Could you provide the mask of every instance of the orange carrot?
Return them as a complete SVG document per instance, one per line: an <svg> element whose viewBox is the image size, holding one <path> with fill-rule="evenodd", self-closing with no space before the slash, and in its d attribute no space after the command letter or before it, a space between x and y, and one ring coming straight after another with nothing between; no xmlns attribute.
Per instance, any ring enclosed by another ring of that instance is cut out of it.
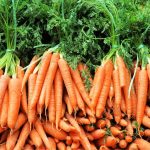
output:
<svg viewBox="0 0 150 150"><path fill-rule="evenodd" d="M56 150L56 143L53 138L49 137L48 138L48 139L51 144L51 148L52 150Z"/></svg>
<svg viewBox="0 0 150 150"><path fill-rule="evenodd" d="M104 146L100 146L99 150L110 150L108 147Z"/></svg>
<svg viewBox="0 0 150 150"><path fill-rule="evenodd" d="M77 142L78 140L79 142L80 138L78 135L78 132L69 132L70 137L74 140L73 141Z"/></svg>
<svg viewBox="0 0 150 150"><path fill-rule="evenodd" d="M147 73L150 81L150 63L148 63L147 66Z"/></svg>
<svg viewBox="0 0 150 150"><path fill-rule="evenodd" d="M71 114L72 114L73 110L71 103L67 94L68 93L65 93L64 98L64 100L67 106L68 113Z"/></svg>
<svg viewBox="0 0 150 150"><path fill-rule="evenodd" d="M98 100L99 97L102 89L104 80L105 70L103 66L99 66L96 73L98 75L95 77L98 77L94 80L96 80L94 87L93 93L92 96L92 100L90 108L91 106L92 108L95 113L95 110Z"/></svg>
<svg viewBox="0 0 150 150"><path fill-rule="evenodd" d="M30 127L29 123L26 123L23 127L20 134L18 139L17 142L16 147L15 145L14 150L19 150L23 148L25 144L26 140L27 139L30 132Z"/></svg>
<svg viewBox="0 0 150 150"><path fill-rule="evenodd" d="M63 118L65 114L66 110L66 105L63 101L62 106L61 118Z"/></svg>
<svg viewBox="0 0 150 150"><path fill-rule="evenodd" d="M138 95L138 83L139 77L140 67L138 67L136 71L135 80L134 82L136 95Z"/></svg>
<svg viewBox="0 0 150 150"><path fill-rule="evenodd" d="M13 150L18 139L19 134L19 130L17 131L11 135L11 134L7 137L6 144L6 146L7 150Z"/></svg>
<svg viewBox="0 0 150 150"><path fill-rule="evenodd" d="M32 129L31 133L30 131L30 137L32 141L36 147L40 147L43 143L41 138L37 131L35 129Z"/></svg>
<svg viewBox="0 0 150 150"><path fill-rule="evenodd" d="M111 84L109 92L109 100L111 101L114 96L115 92L114 94L114 89L113 82L111 82Z"/></svg>
<svg viewBox="0 0 150 150"><path fill-rule="evenodd" d="M71 149L74 150L78 149L80 145L80 142L78 140L77 142L73 142L71 146ZM93 150L93 149L92 148L92 150Z"/></svg>
<svg viewBox="0 0 150 150"><path fill-rule="evenodd" d="M12 78L11 80L10 78L9 87L9 100L8 113L8 117L7 124L10 129L14 129L18 116L20 106L21 96L21 80L16 78Z"/></svg>
<svg viewBox="0 0 150 150"><path fill-rule="evenodd" d="M131 89L131 93L132 107L132 115L135 119L136 118L137 108L137 97L133 88Z"/></svg>
<svg viewBox="0 0 150 150"><path fill-rule="evenodd" d="M119 147L124 149L125 148L127 147L127 142L124 140L120 140L119 145Z"/></svg>
<svg viewBox="0 0 150 150"><path fill-rule="evenodd" d="M139 75L139 79L138 86L139 84L138 91L138 99L137 106L136 121L138 122L139 128L142 122L142 118L143 118L146 105L147 96L148 84L148 78L147 71L145 69L141 69L143 70L140 70Z"/></svg>
<svg viewBox="0 0 150 150"><path fill-rule="evenodd" d="M33 71L35 68L37 64L37 62L36 62L38 58L38 56L34 56L31 61L29 66L26 71L22 82L22 90L23 90L26 83L30 75Z"/></svg>
<svg viewBox="0 0 150 150"><path fill-rule="evenodd" d="M6 90L4 98L2 105L2 108L0 116L0 121L1 127L6 127L7 123L8 113L8 109L9 101L8 90Z"/></svg>
<svg viewBox="0 0 150 150"><path fill-rule="evenodd" d="M36 109L36 105L39 99L43 85L45 78L50 62L51 56L52 54L48 52L45 52L42 60L41 65L38 72L38 76L37 77L35 86L34 91L29 107L28 112L29 117L30 115L35 116L34 112L35 113L34 109L35 110ZM32 123L33 123L34 119L34 118L27 117L31 119L29 119L30 127Z"/></svg>
<svg viewBox="0 0 150 150"><path fill-rule="evenodd" d="M26 150L34 150L33 146L29 145L31 144L26 144L23 149Z"/></svg>
<svg viewBox="0 0 150 150"><path fill-rule="evenodd" d="M0 84L1 82L0 87L0 92L1 90L0 95L0 112L1 110L1 109L3 101L5 94L6 91L9 83L10 78L6 75L2 75L0 78Z"/></svg>
<svg viewBox="0 0 150 150"><path fill-rule="evenodd" d="M71 145L72 144L72 140L71 136L67 136L66 139L66 143L65 141L66 145Z"/></svg>
<svg viewBox="0 0 150 150"><path fill-rule="evenodd" d="M105 108L106 102L109 92L111 81L111 77L113 69L113 65L111 60L108 60L105 65L105 77L103 87L98 101L96 109L96 117L98 117L98 118L102 116L102 112L103 113Z"/></svg>
<svg viewBox="0 0 150 150"><path fill-rule="evenodd" d="M133 143L132 142L129 146L129 150L138 150L138 148L137 144Z"/></svg>
<svg viewBox="0 0 150 150"><path fill-rule="evenodd" d="M0 77L3 75L3 71L4 70L0 69Z"/></svg>
<svg viewBox="0 0 150 150"><path fill-rule="evenodd" d="M70 146L68 146L67 145L66 150L72 150Z"/></svg>
<svg viewBox="0 0 150 150"><path fill-rule="evenodd" d="M4 143L0 145L0 150L6 150L6 144Z"/></svg>
<svg viewBox="0 0 150 150"><path fill-rule="evenodd" d="M63 89L63 81L59 68L56 73L56 76L54 82L54 90L56 105L56 127L58 130L59 122L61 117L62 109L62 103Z"/></svg>
<svg viewBox="0 0 150 150"><path fill-rule="evenodd" d="M46 134L43 128L42 123L38 120L36 120L35 124L35 128L38 133L43 141L46 147L46 148L51 149L51 143L50 143Z"/></svg>
<svg viewBox="0 0 150 150"><path fill-rule="evenodd" d="M115 137L111 136L107 136L106 141L106 146L108 147L115 148L117 143L117 141Z"/></svg>
<svg viewBox="0 0 150 150"><path fill-rule="evenodd" d="M138 148L141 150L149 150L150 148L150 143L143 139L137 138L134 142L136 145L137 143Z"/></svg>
<svg viewBox="0 0 150 150"><path fill-rule="evenodd" d="M75 130L75 128L68 123L63 120L60 120L59 125L60 129L62 129L66 132L70 132Z"/></svg>
<svg viewBox="0 0 150 150"><path fill-rule="evenodd" d="M149 118L150 116L150 107L148 106L147 105L145 109L145 113Z"/></svg>
<svg viewBox="0 0 150 150"><path fill-rule="evenodd" d="M119 72L120 86L123 87L126 85L126 75L125 68L126 68L123 58L121 56L117 56L116 61L118 66Z"/></svg>
<svg viewBox="0 0 150 150"><path fill-rule="evenodd" d="M85 133L85 134L89 141L93 141L94 139L94 138L90 133L86 132ZM81 139L80 138L80 140L81 140ZM83 145L84 145L84 144L83 143Z"/></svg>
<svg viewBox="0 0 150 150"><path fill-rule="evenodd" d="M116 127L112 126L111 128L110 126L110 130L113 136L117 136L121 133L123 132L121 131Z"/></svg>
<svg viewBox="0 0 150 150"><path fill-rule="evenodd" d="M131 143L133 141L132 136L127 135L125 138L126 142Z"/></svg>
<svg viewBox="0 0 150 150"><path fill-rule="evenodd" d="M91 125L85 125L85 127L86 131L90 132L95 130L95 126Z"/></svg>
<svg viewBox="0 0 150 150"><path fill-rule="evenodd" d="M116 123L119 123L121 118L121 107L120 109L121 103L121 90L119 77L119 73L118 69L115 69L113 72L113 82L115 94L115 100L113 105L115 106L113 106L114 116Z"/></svg>
<svg viewBox="0 0 150 150"><path fill-rule="evenodd" d="M95 124L96 122L96 117L94 116L88 116L88 118L91 124Z"/></svg>
<svg viewBox="0 0 150 150"><path fill-rule="evenodd" d="M145 129L144 132L144 136L145 136L149 137L150 135L150 129Z"/></svg>
<svg viewBox="0 0 150 150"><path fill-rule="evenodd" d="M128 123L127 122L125 119L121 119L119 123L122 127L126 127Z"/></svg>
<svg viewBox="0 0 150 150"><path fill-rule="evenodd" d="M122 94L121 105L121 109L123 113L126 113L126 108L125 99L123 93Z"/></svg>
<svg viewBox="0 0 150 150"><path fill-rule="evenodd" d="M67 63L64 59L59 59L58 63L62 77L63 79L68 93L71 104L74 110L76 110L77 104L77 102L74 88L72 82L73 82L71 76L69 67Z"/></svg>
<svg viewBox="0 0 150 150"><path fill-rule="evenodd" d="M91 123L88 118L82 117L77 117L76 119L79 124L91 124Z"/></svg>
<svg viewBox="0 0 150 150"><path fill-rule="evenodd" d="M142 124L146 127L150 129L150 118L148 116L144 115L142 120Z"/></svg>
<svg viewBox="0 0 150 150"><path fill-rule="evenodd" d="M21 102L21 106L24 112L27 114L27 99L26 88L25 86L22 90ZM17 78L21 79L22 82L24 77L24 72L22 67L21 66L17 66Z"/></svg>
<svg viewBox="0 0 150 150"><path fill-rule="evenodd" d="M54 91L54 87L52 85L51 93L51 97L48 108L48 114L49 120L51 123L55 123L56 113L56 107L55 109L56 103L55 105L56 101L55 103Z"/></svg>
<svg viewBox="0 0 150 150"><path fill-rule="evenodd" d="M96 126L101 129L103 129L106 125L106 121L102 119L101 119L96 122Z"/></svg>
<svg viewBox="0 0 150 150"><path fill-rule="evenodd" d="M50 123L48 122L44 123L43 125L45 132L53 137L54 137L60 140L65 140L67 136L66 132L65 132L62 130L60 130L60 131L56 129L57 128Z"/></svg>
<svg viewBox="0 0 150 150"><path fill-rule="evenodd" d="M128 123L127 127L126 125L127 135L133 136L133 131L134 133L132 125L130 120L127 121Z"/></svg>
<svg viewBox="0 0 150 150"><path fill-rule="evenodd" d="M63 142L59 142L57 145L58 150L66 150L66 146Z"/></svg>
<svg viewBox="0 0 150 150"><path fill-rule="evenodd" d="M102 129L98 129L92 132L91 133L92 137L93 135L94 140L101 138L104 136L105 136L106 131Z"/></svg>

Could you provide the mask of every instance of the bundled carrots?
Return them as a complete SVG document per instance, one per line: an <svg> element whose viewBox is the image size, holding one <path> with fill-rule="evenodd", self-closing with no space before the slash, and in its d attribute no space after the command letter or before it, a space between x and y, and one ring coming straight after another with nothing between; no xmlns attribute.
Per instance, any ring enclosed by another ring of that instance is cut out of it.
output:
<svg viewBox="0 0 150 150"><path fill-rule="evenodd" d="M23 68L17 66L17 77L9 77L2 72L0 78L0 144L0 149L16 150L23 149L55 150L57 149L72 150L83 149L87 150L106 149L127 149L131 150L136 149L150 149L149 137L150 135L150 107L147 101L150 88L149 84L150 80L149 70L149 64L144 68L139 67L133 79L133 75L127 67L122 57L118 55L116 58L115 63L110 59L105 60L95 71L93 83L90 77L91 89L87 91L82 72L84 69L88 70L88 67L84 68L82 63L75 70L71 68L67 62L59 53L51 52L49 50L44 53L42 57L34 56L30 64L25 72L23 72Z"/></svg>

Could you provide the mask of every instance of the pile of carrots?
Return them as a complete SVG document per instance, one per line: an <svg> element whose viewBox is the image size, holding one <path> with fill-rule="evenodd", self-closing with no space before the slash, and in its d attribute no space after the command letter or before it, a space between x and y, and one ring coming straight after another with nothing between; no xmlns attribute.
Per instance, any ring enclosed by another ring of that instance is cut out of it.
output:
<svg viewBox="0 0 150 150"><path fill-rule="evenodd" d="M33 149L42 150L109 150L113 149L117 150L121 149L134 150L150 150L150 108L148 105L148 101L150 98L150 64L147 64L146 67L136 66L131 70L128 69L122 57L118 55L114 61L107 59L96 69L93 79L91 76L87 66L82 63L80 63L76 69L72 69L62 56L58 53L46 51L42 57L34 56L29 65L25 68L17 66L16 71L16 75L10 77L1 70L0 71L0 150L31 150ZM87 75L90 85L90 89L87 89L85 80L87 80L83 74Z"/></svg>

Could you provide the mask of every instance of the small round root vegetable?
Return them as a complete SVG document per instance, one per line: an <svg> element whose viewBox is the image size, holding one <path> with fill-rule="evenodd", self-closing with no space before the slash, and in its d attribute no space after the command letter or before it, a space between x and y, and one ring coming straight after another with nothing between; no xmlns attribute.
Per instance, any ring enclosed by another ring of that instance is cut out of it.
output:
<svg viewBox="0 0 150 150"><path fill-rule="evenodd" d="M120 148L126 148L127 146L127 142L124 140L120 140L119 145Z"/></svg>

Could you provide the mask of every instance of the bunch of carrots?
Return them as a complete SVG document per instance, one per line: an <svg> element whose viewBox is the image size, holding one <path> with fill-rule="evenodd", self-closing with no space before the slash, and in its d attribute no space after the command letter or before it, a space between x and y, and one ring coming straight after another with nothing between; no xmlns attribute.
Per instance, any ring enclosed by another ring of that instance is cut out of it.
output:
<svg viewBox="0 0 150 150"><path fill-rule="evenodd" d="M84 63L79 63L77 69L72 69L62 55L57 52L52 52L48 50L44 53L42 57L34 56L28 67L24 68L17 66L16 71L16 76L10 77L1 70L0 71L0 150L30 150L34 149L41 150L104 150L114 149L117 150L121 149L134 150L150 150L150 145L149 141L150 133L150 108L148 105L148 99L150 99L150 63L147 63L145 67L135 65L132 71L128 69L122 57L117 55L115 60L108 59L104 60L100 66L96 70L93 79L87 67ZM86 81L85 74L87 75L90 85L90 89L86 89Z"/></svg>

